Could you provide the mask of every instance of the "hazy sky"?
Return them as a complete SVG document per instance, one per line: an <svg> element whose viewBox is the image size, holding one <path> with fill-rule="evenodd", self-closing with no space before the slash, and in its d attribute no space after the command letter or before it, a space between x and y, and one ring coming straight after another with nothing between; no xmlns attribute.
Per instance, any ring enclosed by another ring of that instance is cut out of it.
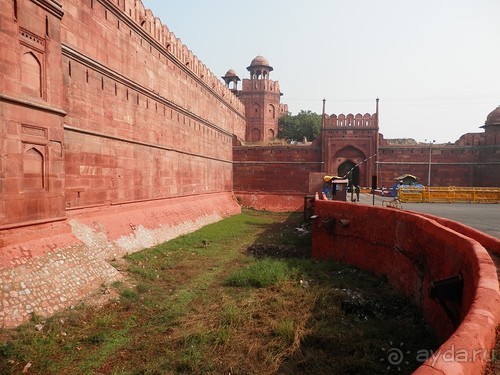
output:
<svg viewBox="0 0 500 375"><path fill-rule="evenodd" d="M293 115L304 109L322 113L322 98L326 99L326 114L375 113L375 99L379 96L380 130L385 138L433 139L440 143L455 141L466 132L480 132L487 115L500 104L500 0L269 0L244 1L240 0L142 0L144 4L218 77L223 76L230 67L242 78L250 78L246 68L257 54L266 57L274 69L269 78L279 81L282 94L282 103L287 103Z"/></svg>

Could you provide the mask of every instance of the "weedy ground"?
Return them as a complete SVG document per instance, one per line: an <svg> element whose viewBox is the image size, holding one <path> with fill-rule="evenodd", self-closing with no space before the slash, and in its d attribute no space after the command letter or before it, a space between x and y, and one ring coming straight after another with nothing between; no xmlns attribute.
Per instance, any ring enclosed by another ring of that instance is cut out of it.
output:
<svg viewBox="0 0 500 375"><path fill-rule="evenodd" d="M284 214L247 211L156 247L132 254L115 266L126 274L126 281L107 286L118 296L101 307L87 302L45 320L35 315L29 323L14 329L0 331L0 374L8 374L115 374L364 374L411 373L424 359L416 353L437 348L437 342L415 306L388 286L385 279L336 262L328 261L314 261L309 258L310 235L300 213ZM396 360L391 356L395 350L403 356Z"/></svg>

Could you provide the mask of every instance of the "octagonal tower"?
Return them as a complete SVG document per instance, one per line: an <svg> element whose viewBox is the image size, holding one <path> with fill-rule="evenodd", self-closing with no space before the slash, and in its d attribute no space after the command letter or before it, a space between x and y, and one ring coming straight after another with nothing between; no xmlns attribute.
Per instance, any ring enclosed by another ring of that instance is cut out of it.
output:
<svg viewBox="0 0 500 375"><path fill-rule="evenodd" d="M267 59L262 56L257 56L251 62L247 69L250 73L250 79L243 79L242 90L235 93L245 106L246 122L246 130L245 141L250 142L268 141L278 136L278 120L280 116L288 111L287 106L280 104L280 96L282 95L278 82L269 79L269 75L273 68L269 63Z"/></svg>

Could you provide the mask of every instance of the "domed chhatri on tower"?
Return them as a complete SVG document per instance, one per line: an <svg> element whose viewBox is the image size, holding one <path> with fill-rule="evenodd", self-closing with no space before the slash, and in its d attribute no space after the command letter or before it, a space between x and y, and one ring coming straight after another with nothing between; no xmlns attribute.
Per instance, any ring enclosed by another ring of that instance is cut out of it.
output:
<svg viewBox="0 0 500 375"><path fill-rule="evenodd" d="M264 57L260 55L257 55L252 61L250 65L251 66L269 66L269 64L268 60Z"/></svg>
<svg viewBox="0 0 500 375"><path fill-rule="evenodd" d="M233 69L229 69L224 76L221 77L224 81L227 87L236 95L238 90L237 86L240 79L237 75L235 71Z"/></svg>
<svg viewBox="0 0 500 375"><path fill-rule="evenodd" d="M494 125L500 125L500 104L496 109L489 113L485 122L485 126Z"/></svg>
<svg viewBox="0 0 500 375"><path fill-rule="evenodd" d="M500 105L495 109L489 113L483 126L481 126L485 131L483 136L484 138L484 144L489 145L496 145L500 143Z"/></svg>
<svg viewBox="0 0 500 375"><path fill-rule="evenodd" d="M273 71L273 67L271 67L268 61L264 56L258 55L252 60L250 65L247 68L251 75L251 79L268 79L270 71Z"/></svg>

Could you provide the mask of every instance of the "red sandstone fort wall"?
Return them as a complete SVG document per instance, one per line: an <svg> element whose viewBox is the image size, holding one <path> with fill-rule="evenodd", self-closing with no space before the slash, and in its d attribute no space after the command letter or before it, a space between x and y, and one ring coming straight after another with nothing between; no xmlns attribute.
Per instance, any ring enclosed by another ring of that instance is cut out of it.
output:
<svg viewBox="0 0 500 375"><path fill-rule="evenodd" d="M2 177L0 204L0 228L65 218L65 209L220 192L232 191L232 141L234 136L243 138L245 133L244 105L197 58L167 27L138 1L125 0L103 1L65 1L63 5L48 1L34 2L22 0L6 3L1 10L1 92L2 107L0 132Z"/></svg>
<svg viewBox="0 0 500 375"><path fill-rule="evenodd" d="M55 219L65 217L64 204L64 135L62 129L64 114L61 92L62 82L59 25L62 12L60 6L50 3L45 10L30 1L18 1L15 9L15 2L2 2L0 9L0 162L0 228L6 224L31 223L48 218Z"/></svg>
<svg viewBox="0 0 500 375"><path fill-rule="evenodd" d="M31 312L47 314L70 304L94 286L114 276L105 257L146 246L238 212L231 190L244 195L266 193L264 209L277 204L269 195L290 196L290 207L298 207L309 187L309 173L321 171L325 162L333 163L334 148L324 161L321 148L315 146L232 147L233 138L245 139L245 107L205 65L138 0L68 0L61 3L49 0L3 1L0 10L0 229L1 263L0 276L9 289L0 293L0 300L8 304L9 310L0 311L0 318L17 323L28 317ZM499 185L498 146L481 145L482 137L468 137L456 148L433 148L432 185ZM379 150L381 186L405 172L427 177L428 150L386 146ZM67 254L72 255L71 274L65 273L56 288L49 279L60 271L53 262L64 265ZM369 156L371 148L363 148L355 137L341 147L355 146ZM371 125L368 116L351 119L356 126ZM45 267L33 260L46 255ZM370 169L363 169L364 181L369 181ZM143 218L144 222L136 222L132 217ZM89 270L95 264L97 274ZM478 144L468 145L471 139Z"/></svg>
<svg viewBox="0 0 500 375"><path fill-rule="evenodd" d="M474 186L495 187L500 186L500 166L498 162L498 146L479 145L473 146L460 146L454 145L433 145L430 150L429 146L383 146L379 147L378 159L379 187L383 186L388 187L395 183L394 178L407 173L417 176L423 185L428 185L429 165L429 151L431 150L431 186Z"/></svg>
<svg viewBox="0 0 500 375"><path fill-rule="evenodd" d="M0 10L0 151L0 277L2 284L0 291L0 326L20 324L32 314L49 315L76 302L104 282L110 282L119 276L109 263L109 259L156 244L239 212L240 208L233 196L232 143L234 137L243 138L245 133L244 105L139 1L125 0L68 0L61 4L50 0L19 0L2 2Z"/></svg>
<svg viewBox="0 0 500 375"><path fill-rule="evenodd" d="M254 192L287 193L297 193L302 194L307 193L309 186L309 172L321 172L321 152L320 148L313 146L277 146L247 147L241 146L234 148L234 183L233 188L235 192Z"/></svg>
<svg viewBox="0 0 500 375"><path fill-rule="evenodd" d="M121 8L106 7L97 2L80 5L79 1L68 5L63 21L63 65L68 115L65 120L65 135L68 146L66 150L66 205L70 207L146 199L208 193L232 190L232 144L233 130L243 135L244 121L241 103L214 77L209 77L209 72L160 22L140 6L132 7L135 2L121 2ZM214 82L212 87L204 81L205 77Z"/></svg>
<svg viewBox="0 0 500 375"><path fill-rule="evenodd" d="M309 172L322 172L322 150L315 146L267 146L263 147L247 146L234 147L234 192L239 193L250 193L251 198L244 201L255 207L263 208L279 206L279 202L269 203L272 199L269 195L294 194L298 197L309 193ZM429 165L429 145L383 145L378 148L378 154L370 158L368 154L374 150L369 139L362 135L352 139L330 139L325 154L330 169L324 174L336 174L338 165L347 160L359 163L360 183L364 186L371 187L371 175L378 175L378 187L390 187L396 183L395 178L407 173L417 176L423 185L428 185ZM494 187L500 186L500 166L498 162L498 147L485 145L465 146L451 145L433 145L431 160L431 186L473 186ZM300 199L295 204L289 207L299 207Z"/></svg>

